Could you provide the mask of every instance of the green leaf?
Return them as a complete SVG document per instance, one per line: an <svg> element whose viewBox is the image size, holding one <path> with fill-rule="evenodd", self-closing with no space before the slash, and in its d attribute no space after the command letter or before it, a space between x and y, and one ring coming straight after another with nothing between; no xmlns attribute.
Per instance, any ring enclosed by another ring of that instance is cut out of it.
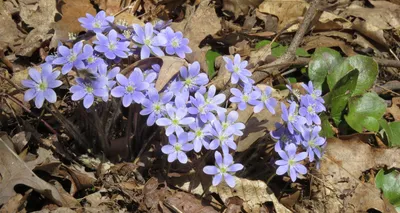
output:
<svg viewBox="0 0 400 213"><path fill-rule="evenodd" d="M400 174L398 171L394 170L390 172L385 174L384 170L382 169L381 169L376 176L375 180L375 184L377 188L381 189L383 192L384 197L388 199L391 204L395 207L398 212L400 211Z"/></svg>
<svg viewBox="0 0 400 213"><path fill-rule="evenodd" d="M339 52L336 51L332 49L324 47L320 48L317 48L311 58L309 65L308 71L308 75L311 81L312 81L315 88L321 89L322 84L323 84L328 73L331 73L335 68L337 66L342 63L343 59Z"/></svg>
<svg viewBox="0 0 400 213"><path fill-rule="evenodd" d="M353 69L359 70L359 76L357 81L357 85L354 92L353 91L353 96L361 95L362 94L373 86L375 80L378 74L378 64L370 57L360 55L356 55L348 58L331 73L329 74L327 80L330 89L345 75Z"/></svg>
<svg viewBox="0 0 400 213"><path fill-rule="evenodd" d="M275 47L274 46L271 50L271 54L275 57L278 58L282 56L286 52L288 48L287 46L279 45Z"/></svg>
<svg viewBox="0 0 400 213"><path fill-rule="evenodd" d="M347 60L344 60L336 66L334 68L332 72L328 73L327 78L327 83L330 90L332 91L337 82L347 74L354 69L348 62ZM355 83L356 85L356 82Z"/></svg>
<svg viewBox="0 0 400 213"><path fill-rule="evenodd" d="M352 128L358 132L363 132L364 128L370 131L378 132L379 128L379 121L384 114L386 110L386 102L375 93L366 93L360 97L356 97L352 98L349 102L349 110L348 115L345 115L345 120Z"/></svg>
<svg viewBox="0 0 400 213"><path fill-rule="evenodd" d="M400 147L400 121L388 123L385 119L384 120L383 118L379 120L379 122L386 134L388 139L388 143L389 147Z"/></svg>
<svg viewBox="0 0 400 213"><path fill-rule="evenodd" d="M331 125L329 121L329 117L324 113L320 115L321 123L322 130L320 132L320 136L328 138L334 137L335 134L333 130L332 129Z"/></svg>
<svg viewBox="0 0 400 213"><path fill-rule="evenodd" d="M271 41L269 40L264 40L257 42L255 46L256 51L257 50L271 43ZM279 46L279 43L274 42L271 46L271 48L273 48Z"/></svg>
<svg viewBox="0 0 400 213"><path fill-rule="evenodd" d="M340 123L343 111L347 105L348 101L352 94L356 85L357 79L359 74L358 70L354 70L349 73L339 80L332 90L329 95L330 99L329 103L331 104L331 116L337 126Z"/></svg>
<svg viewBox="0 0 400 213"><path fill-rule="evenodd" d="M212 50L208 50L206 54L206 61L208 68L208 75L210 79L215 76L215 61L217 57L221 55L221 54Z"/></svg>
<svg viewBox="0 0 400 213"><path fill-rule="evenodd" d="M303 57L307 57L311 56L305 49L301 48L297 48L295 54L296 56Z"/></svg>

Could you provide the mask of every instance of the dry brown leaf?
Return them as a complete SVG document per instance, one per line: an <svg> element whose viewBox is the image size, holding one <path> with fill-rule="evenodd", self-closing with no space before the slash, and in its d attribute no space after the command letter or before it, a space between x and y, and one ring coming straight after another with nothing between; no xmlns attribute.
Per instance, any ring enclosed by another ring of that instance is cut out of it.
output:
<svg viewBox="0 0 400 213"><path fill-rule="evenodd" d="M264 2L259 5L259 12L264 13L270 14L276 16L278 19L278 30L280 30L284 28L290 23L294 21L300 17L302 17L306 10L309 5L306 1L302 0L264 0Z"/></svg>
<svg viewBox="0 0 400 213"><path fill-rule="evenodd" d="M364 172L370 169L374 169L385 166L388 168L400 168L400 162L397 157L400 155L400 149L388 149L374 148L361 141L362 135L355 135L346 140L335 138L328 139L326 152L321 161L321 165L320 170L317 170L317 176L313 182L317 187L316 195L317 200L322 201L327 203L326 208L334 212L365 212L370 209L374 209L383 212L395 212L393 207L382 199L380 190L375 187L373 183L361 181Z"/></svg>
<svg viewBox="0 0 400 213"><path fill-rule="evenodd" d="M191 63L195 61L199 61L202 69L208 74L208 67L206 61L205 54L211 47L207 47L199 48L198 46L203 39L208 35L213 35L217 33L221 28L220 18L218 17L212 4L210 4L210 0L203 0L195 10L194 7L188 7L186 13L187 18L183 21L179 23L172 23L171 27L177 31L182 31L184 36L189 39L189 46L192 50L192 53L186 55L186 59Z"/></svg>
<svg viewBox="0 0 400 213"><path fill-rule="evenodd" d="M96 1L99 6L99 8L103 10L109 15L117 14L117 16L115 16L115 23L118 23L118 21L122 21L126 22L129 26L133 24L137 24L144 25L144 22L139 19L138 17L131 13L130 9L119 12L123 9L121 6L121 0L106 1L106 0L98 0Z"/></svg>
<svg viewBox="0 0 400 213"><path fill-rule="evenodd" d="M12 141L14 145L14 149L15 149L17 154L21 153L21 152L24 148L28 142L31 136L31 133L27 133L24 131L22 131L16 134L12 137Z"/></svg>
<svg viewBox="0 0 400 213"><path fill-rule="evenodd" d="M52 185L44 181L34 174L27 166L12 150L3 139L5 138L3 136L0 140L0 172L2 179L0 183L0 204L3 204L16 194L14 190L15 185L19 184L23 184L32 188L39 193L51 200L58 205L63 206L72 207L76 207L77 203L75 202L70 202L73 198L70 196L71 200L69 198L67 201L65 196L60 194L60 192Z"/></svg>
<svg viewBox="0 0 400 213"><path fill-rule="evenodd" d="M68 33L78 33L84 30L77 18L86 17L86 13L94 15L96 14L96 10L93 7L89 0L75 1L77 0L62 0L66 3L61 5L60 11L62 18L57 22L52 25L55 31L54 35L51 41L50 47L53 48L57 47L58 41L64 41L68 40Z"/></svg>
<svg viewBox="0 0 400 213"><path fill-rule="evenodd" d="M223 10L232 12L234 14L235 18L237 18L241 15L246 15L248 12L250 8L256 8L260 5L263 0L223 0Z"/></svg>
<svg viewBox="0 0 400 213"><path fill-rule="evenodd" d="M14 44L23 38L24 36L18 29L16 24L11 17L12 16L6 12L8 11L6 11L0 7L0 20L1 24L0 31L0 49L4 49L8 47L9 47L14 50Z"/></svg>
<svg viewBox="0 0 400 213"><path fill-rule="evenodd" d="M18 210L21 205L24 201L23 199L23 195L21 194L16 194L16 195L11 197L0 209L0 213L7 213L14 212L18 212Z"/></svg>
<svg viewBox="0 0 400 213"><path fill-rule="evenodd" d="M357 54L354 52L352 47L348 45L343 41L335 39L330 37L324 36L309 36L305 38L304 39L304 46L302 46L306 51L320 47L338 47L348 56L352 56Z"/></svg>
<svg viewBox="0 0 400 213"><path fill-rule="evenodd" d="M226 62L224 61L222 56L218 56L215 61L215 65L216 69L219 69L218 74L217 76L213 78L212 83L216 88L218 90L220 90L224 88L230 82L231 74L226 68L225 66ZM231 58L233 61L233 56L225 56Z"/></svg>
<svg viewBox="0 0 400 213"><path fill-rule="evenodd" d="M328 12L324 11L321 15L318 21L315 25L314 28L314 30L319 31L329 31L336 30L351 29L352 25L352 23L344 18L333 13Z"/></svg>
<svg viewBox="0 0 400 213"><path fill-rule="evenodd" d="M219 212L217 211L213 208L210 206L203 205L202 201L198 199L193 195L188 193L182 192L177 191L177 192L172 194L167 197L163 203L165 205L170 208L176 207L175 208L182 212L187 212L206 213L215 213Z"/></svg>
<svg viewBox="0 0 400 213"><path fill-rule="evenodd" d="M235 177L236 185L232 188L225 184L220 184L215 187L210 187L210 192L217 193L220 197L222 201L227 202L229 198L236 196L240 198L244 201L243 207L246 212L261 212L263 205L268 202L272 202L276 211L280 213L288 213L292 212L281 204L279 202L272 191L270 190L265 182L258 180L249 180L241 178Z"/></svg>
<svg viewBox="0 0 400 213"><path fill-rule="evenodd" d="M392 100L392 106L387 108L387 112L391 114L394 117L395 121L400 121L400 97L393 97Z"/></svg>
<svg viewBox="0 0 400 213"><path fill-rule="evenodd" d="M384 30L399 29L400 27L400 6L386 1L371 1L371 4L375 7L371 8L363 7L359 6L356 2L351 5L339 15L345 18L357 17L353 21L353 28L363 34L382 45L387 46L388 44L384 36Z"/></svg>
<svg viewBox="0 0 400 213"><path fill-rule="evenodd" d="M156 82L155 84L155 88L159 91L161 91L167 84L179 71L182 66L188 66L188 64L185 60L178 57L168 56L163 56L161 58L163 62Z"/></svg>
<svg viewBox="0 0 400 213"><path fill-rule="evenodd" d="M57 13L56 5L56 1L45 1L43 0L34 2L27 0L19 1L20 5L20 16L22 21L34 29L30 31L22 44L16 54L24 56L30 56L41 46L42 42L49 39L53 36L50 32L51 28L51 24L54 22L54 18Z"/></svg>

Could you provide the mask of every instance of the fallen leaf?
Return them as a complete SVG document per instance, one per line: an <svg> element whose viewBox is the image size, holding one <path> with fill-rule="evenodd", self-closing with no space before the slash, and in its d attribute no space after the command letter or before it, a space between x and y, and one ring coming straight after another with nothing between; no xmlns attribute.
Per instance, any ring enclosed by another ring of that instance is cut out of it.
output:
<svg viewBox="0 0 400 213"><path fill-rule="evenodd" d="M189 38L189 46L192 50L192 53L186 55L186 59L190 62L198 61L200 64L202 69L208 74L208 69L205 56L210 47L199 48L200 42L208 35L213 35L217 33L221 28L220 18L216 14L213 4L210 4L210 0L203 0L196 9L189 7L187 9L186 16L187 18L183 21L179 23L172 23L171 27L177 31L182 31L184 37Z"/></svg>
<svg viewBox="0 0 400 213"><path fill-rule="evenodd" d="M354 52L352 47L347 44L343 41L335 39L330 37L324 36L308 36L304 38L304 45L301 47L306 50L315 49L319 47L338 47L348 56L352 56L357 54Z"/></svg>
<svg viewBox="0 0 400 213"><path fill-rule="evenodd" d="M12 137L12 141L14 145L14 149L15 149L17 154L21 153L24 148L27 144L31 136L32 135L28 132L27 134L25 131L22 131L16 134Z"/></svg>
<svg viewBox="0 0 400 213"><path fill-rule="evenodd" d="M294 21L300 17L302 17L309 5L306 1L302 0L264 0L264 2L260 4L258 9L260 13L265 13L273 15L277 17L278 17L278 31L284 28L290 23Z"/></svg>
<svg viewBox="0 0 400 213"><path fill-rule="evenodd" d="M68 33L74 33L78 34L80 32L84 30L77 18L86 17L86 13L94 15L96 14L96 11L90 1L91 0L74 1L76 0L63 0L64 3L60 3L61 5L60 7L61 19L52 25L55 31L54 35L51 41L50 48L56 48L59 41L64 41L69 40Z"/></svg>
<svg viewBox="0 0 400 213"><path fill-rule="evenodd" d="M233 197L237 197L241 198L244 202L243 207L246 212L260 212L264 204L268 202L272 202L276 211L280 213L288 213L292 212L281 204L279 202L272 191L269 188L265 182L258 180L249 180L242 178L235 177L236 184L235 187L231 188L225 184L222 183L215 187L210 187L210 192L217 193L220 197L222 201L227 202L229 198Z"/></svg>
<svg viewBox="0 0 400 213"><path fill-rule="evenodd" d="M27 24L30 27L34 28L29 32L24 41L21 45L19 49L16 53L18 55L26 56L30 57L41 45L45 41L49 39L53 36L50 32L52 23L54 22L54 18L57 13L56 5L56 1L43 1L43 0L32 3L32 1L24 0L26 1L19 1L20 5L20 16L23 22Z"/></svg>
<svg viewBox="0 0 400 213"><path fill-rule="evenodd" d="M369 182L365 182L360 180L363 176L363 172L380 167L395 168L399 168L400 164L398 157L400 154L400 149L390 149L374 148L360 140L362 135L354 135L346 139L332 138L328 139L326 151L324 156L321 161L320 170L316 170L317 176L313 182L316 187L315 192L315 197L317 201L322 201L327 203L326 208L333 212L362 212L366 212L370 209L374 209L383 212L395 212L393 207L382 199L379 191L374 185Z"/></svg>
<svg viewBox="0 0 400 213"><path fill-rule="evenodd" d="M223 0L223 10L232 12L233 13L235 18L237 18L241 15L246 15L251 8L257 8L263 0Z"/></svg>
<svg viewBox="0 0 400 213"><path fill-rule="evenodd" d="M389 107L387 107L386 112L391 114L394 117L395 121L400 121L400 97L393 97L392 100L392 105Z"/></svg>
<svg viewBox="0 0 400 213"><path fill-rule="evenodd" d="M181 192L177 191L177 192L170 195L164 200L163 204L170 208L173 207L183 212L189 212L208 213L218 213L215 209L208 205L203 205L202 200L198 199L193 195L185 192Z"/></svg>
<svg viewBox="0 0 400 213"><path fill-rule="evenodd" d="M345 10L339 14L341 16L345 18L353 18L353 24L352 28L356 30L382 45L387 46L389 45L384 36L384 30L388 30L397 29L400 27L400 7L399 5L384 1L374 1L370 3L374 6L372 7L362 7L356 3L354 3ZM356 17L355 19L352 17Z"/></svg>
<svg viewBox="0 0 400 213"><path fill-rule="evenodd" d="M18 212L19 207L23 204L21 203L24 202L23 195L21 194L17 194L13 196L0 208L0 213Z"/></svg>
<svg viewBox="0 0 400 213"><path fill-rule="evenodd" d="M185 60L178 57L168 56L163 56L162 58L161 56L162 62L161 69L160 69L158 78L157 79L155 84L155 88L159 91L161 91L179 71L182 66L188 66L188 64Z"/></svg>
<svg viewBox="0 0 400 213"><path fill-rule="evenodd" d="M66 200L54 186L44 181L34 174L27 166L12 150L7 144L7 143L3 141L4 137L0 138L0 172L2 179L0 183L0 191L2 192L0 195L0 204L3 204L16 194L14 190L15 185L19 184L23 184L32 188L39 193L51 200L58 205L63 206L71 207L75 207L77 203L72 203Z"/></svg>
<svg viewBox="0 0 400 213"><path fill-rule="evenodd" d="M226 66L225 68L226 62L224 61L222 56L220 56L216 58L215 62L215 66L218 70L219 68L218 74L212 81L212 85L214 85L215 86L217 90L221 90L230 82L231 74L226 68ZM233 60L233 56L225 56L228 57Z"/></svg>
<svg viewBox="0 0 400 213"><path fill-rule="evenodd" d="M24 36L18 29L16 24L11 17L11 15L7 13L7 11L0 7L0 21L2 25L0 28L0 49L5 49L9 47L14 50L14 47L15 43L24 38Z"/></svg>

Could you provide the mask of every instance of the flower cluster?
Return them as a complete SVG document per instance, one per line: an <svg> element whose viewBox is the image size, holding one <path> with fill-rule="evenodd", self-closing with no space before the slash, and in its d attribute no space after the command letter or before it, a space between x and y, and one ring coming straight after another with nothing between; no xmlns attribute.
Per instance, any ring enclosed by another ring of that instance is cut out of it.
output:
<svg viewBox="0 0 400 213"><path fill-rule="evenodd" d="M273 114L275 114L275 108L278 102L272 96L272 87L267 86L262 90L258 87L254 85L254 80L250 79L251 72L245 68L249 63L246 61L241 61L241 58L239 54L234 55L234 60L232 60L228 57L222 57L226 63L225 67L231 74L231 84L238 84L242 87L242 91L236 88L233 88L230 90L233 95L229 100L233 103L238 103L238 110L245 110L248 104L254 106L254 112L257 113L265 108Z"/></svg>
<svg viewBox="0 0 400 213"><path fill-rule="evenodd" d="M321 129L321 121L318 114L326 110L323 104L324 100L322 99L320 90L314 90L311 80L307 85L303 83L302 86L306 91L306 95L301 95L288 86L288 87L293 94L293 98L287 108L285 104L281 103L282 117L284 124L276 124L276 130L271 132L271 137L277 140L275 147L275 150L282 159L275 162L278 167L276 174L281 175L287 173L290 177L292 181L295 181L299 175L303 175L307 173L307 170L300 162L308 158L310 162L316 161L318 165L318 160L322 157L324 148L326 145L326 139L319 136ZM297 150L301 150L301 152L297 154Z"/></svg>
<svg viewBox="0 0 400 213"><path fill-rule="evenodd" d="M222 106L227 100L225 94L218 94L215 86L206 86L209 82L207 74L201 72L199 62L194 62L180 68L179 72L160 92L154 87L160 71L160 64L154 64L144 71L137 67L126 74L121 74L119 65L124 64L124 60L136 54L142 59L154 56L175 55L183 59L192 51L188 45L189 40L183 37L182 32L175 32L168 26L170 22L161 21L154 25L147 23L143 26L136 24L128 26L123 22L114 23L114 17L106 15L103 10L94 16L88 14L82 18L78 19L82 26L95 35L93 42L78 41L69 46L59 43L56 55L46 56L46 61L41 67L41 72L35 69L29 71L30 80L25 80L21 83L28 88L25 94L25 101L35 99L36 108L41 108L45 100L51 103L56 102L57 96L53 90L63 84L58 78L60 74L68 75L75 71L75 78L69 90L73 101L83 100L83 105L87 110L101 102L106 102L113 98L119 98L125 108L133 104L140 104L142 108L140 114L147 117L146 125L151 126L155 124L165 129L165 134L168 138L168 144L163 146L161 151L168 156L168 162L177 161L184 164L191 160L187 155L192 151L202 154L206 152L215 152L215 166L207 166L202 170L213 177L213 185L217 185L223 180L232 188L235 184L234 173L243 169L243 165L233 162L232 154L236 149L235 136L242 136L245 125L237 121L240 114L234 110L228 110ZM283 160L277 161L279 173L287 172L294 177L299 173L305 173L306 169L297 163L305 158L303 153L296 154L297 146L302 145L307 151L310 161L321 156L321 147L325 141L318 136L320 120L317 114L325 109L320 94L309 85L306 89L310 93L300 98L300 109L293 100L289 112L284 106L282 118L287 123L272 134L278 141L276 148ZM261 112L265 108L274 115L277 102L272 96L273 90L269 85L263 88L254 85L250 71L246 69L248 62L242 61L240 55L236 54L233 61L228 57L224 57L227 70L232 73L231 82L240 86L231 90L233 95L228 101L237 104L239 110L245 110L248 104L252 106L255 113ZM52 71L58 68L62 71Z"/></svg>

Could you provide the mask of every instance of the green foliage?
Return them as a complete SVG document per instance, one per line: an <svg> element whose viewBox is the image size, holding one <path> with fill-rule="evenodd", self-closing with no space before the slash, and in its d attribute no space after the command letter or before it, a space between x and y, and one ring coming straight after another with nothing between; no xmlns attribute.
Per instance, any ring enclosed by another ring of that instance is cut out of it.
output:
<svg viewBox="0 0 400 213"><path fill-rule="evenodd" d="M354 69L358 69L360 73L359 74L356 87L354 93L353 91L353 96L360 95L362 94L372 87L376 78L378 74L378 64L370 57L360 55L356 55L346 59L330 73L328 74L327 79L328 84L329 88L333 88L336 83L344 76L352 70Z"/></svg>
<svg viewBox="0 0 400 213"><path fill-rule="evenodd" d="M217 57L221 55L221 54L212 50L208 50L206 54L206 61L208 68L208 75L210 79L215 76L216 72L215 71L215 61Z"/></svg>
<svg viewBox="0 0 400 213"><path fill-rule="evenodd" d="M331 127L331 125L329 121L329 117L324 113L320 115L321 121L321 125L322 129L320 133L320 136L328 138L334 137L334 133L335 134Z"/></svg>
<svg viewBox="0 0 400 213"><path fill-rule="evenodd" d="M289 46L282 45L278 43L274 42L273 43L271 46L271 52L272 56L277 57L277 58L280 57L287 51L288 47ZM309 57L310 55L306 50L302 48L298 48L295 53L297 56L304 57ZM271 43L271 41L269 40L263 40L256 43L255 47L256 49L257 50Z"/></svg>
<svg viewBox="0 0 400 213"><path fill-rule="evenodd" d="M358 75L359 74L358 70L354 70L349 73L339 80L333 89L330 95L330 99L329 103L331 104L331 116L337 126L340 123L343 111L345 108L356 86Z"/></svg>
<svg viewBox="0 0 400 213"><path fill-rule="evenodd" d="M315 88L321 89L321 87L325 80L326 76L334 70L337 66L338 65L342 63L343 59L339 52L336 51L332 49L324 47L320 48L317 48L311 58L309 65L308 71L308 75L310 79L313 83Z"/></svg>
<svg viewBox="0 0 400 213"><path fill-rule="evenodd" d="M370 131L378 132L379 128L379 121L385 113L386 109L386 105L383 99L379 97L376 93L365 93L360 97L356 97L352 98L349 102L349 111L345 118L346 122L355 130L359 132L363 132L364 128Z"/></svg>
<svg viewBox="0 0 400 213"><path fill-rule="evenodd" d="M400 147L400 121L388 123L385 119L380 119L379 122L381 126L386 134L388 141L389 148L390 147Z"/></svg>
<svg viewBox="0 0 400 213"><path fill-rule="evenodd" d="M391 204L396 208L397 212L400 212L400 174L398 171L394 170L390 172L385 174L384 170L382 169L381 169L376 176L375 181L376 187L382 190L383 192L384 197L388 199Z"/></svg>
<svg viewBox="0 0 400 213"><path fill-rule="evenodd" d="M380 125L380 121L386 109L386 103L377 94L366 92L373 86L378 74L378 64L370 57L359 55L352 56L347 58L343 58L340 53L332 49L323 47L324 48L317 48L311 58L308 70L308 76L313 83L315 88L329 90L329 92L324 97L325 103L330 112L323 121L323 125L326 129L330 129L329 119L331 118L338 127L339 124L347 125L358 132L362 132L366 130L378 132ZM397 123L385 125L389 140L394 140L400 136L397 132L392 130L389 126L399 127ZM324 136L332 136L333 132L323 132ZM344 114L344 119L347 123L342 123ZM396 141L396 144L400 143Z"/></svg>

